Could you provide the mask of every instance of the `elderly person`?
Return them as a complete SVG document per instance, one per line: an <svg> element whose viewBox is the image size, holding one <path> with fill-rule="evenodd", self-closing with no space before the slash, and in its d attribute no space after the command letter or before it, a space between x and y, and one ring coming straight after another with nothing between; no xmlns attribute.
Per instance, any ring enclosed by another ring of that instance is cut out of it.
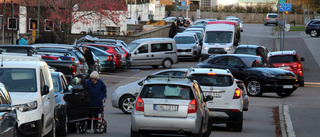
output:
<svg viewBox="0 0 320 137"><path fill-rule="evenodd" d="M101 101L105 101L107 96L107 91L106 86L102 80L100 79L99 78L99 74L97 71L93 71L90 75L90 79L87 79L85 82L85 86L89 93L90 99L90 108L98 108L96 109L91 109L89 114L89 118L98 118L98 114L102 112L99 110L101 110L103 106L103 102ZM88 124L87 133L90 133L91 127L91 122L89 119L87 122ZM96 122L97 124L97 120L95 120L94 119L93 124L94 126Z"/></svg>

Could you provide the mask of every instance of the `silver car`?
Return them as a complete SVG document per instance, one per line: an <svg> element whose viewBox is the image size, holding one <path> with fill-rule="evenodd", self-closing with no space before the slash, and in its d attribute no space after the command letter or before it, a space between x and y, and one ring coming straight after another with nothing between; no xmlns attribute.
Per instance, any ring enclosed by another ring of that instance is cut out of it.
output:
<svg viewBox="0 0 320 137"><path fill-rule="evenodd" d="M264 25L267 26L269 24L273 24L278 25L279 18L277 14L275 13L268 13L265 17Z"/></svg>
<svg viewBox="0 0 320 137"><path fill-rule="evenodd" d="M180 134L206 137L210 136L212 129L212 121L210 120L209 111L205 103L206 102L213 99L213 97L209 95L205 97L204 96L197 81L187 77L149 76L142 84L141 93L137 96L137 100L134 108L131 114L131 137L138 137L141 135L150 135L151 133L162 134Z"/></svg>
<svg viewBox="0 0 320 137"><path fill-rule="evenodd" d="M185 58L191 58L195 60L196 61L198 61L201 55L201 48L200 43L196 40L194 36L189 34L182 33L177 35L173 38L176 42L177 48L178 59Z"/></svg>
<svg viewBox="0 0 320 137"><path fill-rule="evenodd" d="M122 112L126 114L130 114L134 106L135 100L134 94L139 93L139 91L141 87L138 83L143 81L145 78L142 79L137 81L124 85L118 87L112 95L112 100L111 98L112 105L114 108L118 108L123 111ZM151 75L159 75L178 76L184 76L187 70L186 68L184 69L172 69L162 70L154 73Z"/></svg>

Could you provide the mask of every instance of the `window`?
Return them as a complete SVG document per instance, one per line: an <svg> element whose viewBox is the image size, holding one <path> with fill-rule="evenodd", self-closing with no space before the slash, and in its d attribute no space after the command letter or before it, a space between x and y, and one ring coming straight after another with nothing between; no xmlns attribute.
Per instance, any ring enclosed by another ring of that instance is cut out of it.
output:
<svg viewBox="0 0 320 137"><path fill-rule="evenodd" d="M29 21L29 30L33 30L33 24L35 24L35 30L38 30L38 24L37 19L30 18Z"/></svg>
<svg viewBox="0 0 320 137"><path fill-rule="evenodd" d="M17 30L17 19L15 18L8 18L8 29L11 30Z"/></svg>
<svg viewBox="0 0 320 137"><path fill-rule="evenodd" d="M138 51L139 49L139 53L148 53L148 45L141 45L143 46L139 47Z"/></svg>
<svg viewBox="0 0 320 137"><path fill-rule="evenodd" d="M320 24L320 21L316 21L318 22L314 22L313 24Z"/></svg>
<svg viewBox="0 0 320 137"><path fill-rule="evenodd" d="M228 67L234 67L238 65L239 66L243 66L241 62L238 58L234 57L229 57L227 64Z"/></svg>
<svg viewBox="0 0 320 137"><path fill-rule="evenodd" d="M0 31L2 28L2 15L0 18Z"/></svg>
<svg viewBox="0 0 320 137"><path fill-rule="evenodd" d="M50 31L54 30L54 22L53 21L49 19L45 19L45 31Z"/></svg>
<svg viewBox="0 0 320 137"><path fill-rule="evenodd" d="M151 45L152 51L153 52L157 52L168 51L172 51L173 49L172 44L170 43L160 43L158 44L153 44Z"/></svg>
<svg viewBox="0 0 320 137"><path fill-rule="evenodd" d="M215 57L217 58L213 58L213 59L209 61L210 63L215 65L226 66L227 58L225 57Z"/></svg>

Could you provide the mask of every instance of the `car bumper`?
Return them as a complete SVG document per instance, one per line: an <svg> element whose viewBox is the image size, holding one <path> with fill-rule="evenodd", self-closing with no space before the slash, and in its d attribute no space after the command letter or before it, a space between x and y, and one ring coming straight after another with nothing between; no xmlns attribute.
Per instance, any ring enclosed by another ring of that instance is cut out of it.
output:
<svg viewBox="0 0 320 137"><path fill-rule="evenodd" d="M194 134L198 133L200 129L202 121L202 118L195 117L179 118L175 118L155 117L146 117L143 115L139 115L133 114L131 117L131 122L132 130L135 131L154 131L173 132L177 132L181 130Z"/></svg>
<svg viewBox="0 0 320 137"><path fill-rule="evenodd" d="M37 121L32 121L27 123L21 124L18 128L19 135L20 133L23 136L28 136L32 137L39 136L39 134L41 134L42 125L42 121L40 120L35 120Z"/></svg>
<svg viewBox="0 0 320 137"><path fill-rule="evenodd" d="M237 112L233 111L230 109L223 109L209 108L210 113L210 117L212 120L212 122L217 124L220 123L228 123L233 122L237 119L241 118L241 113L243 112Z"/></svg>
<svg viewBox="0 0 320 137"><path fill-rule="evenodd" d="M200 55L198 54L201 52L194 50L191 49L190 51L185 51L187 52L181 51L183 52L177 52L177 57L180 58L194 58Z"/></svg>
<svg viewBox="0 0 320 137"><path fill-rule="evenodd" d="M265 79L262 85L262 88L264 92L272 92L285 91L283 92L289 91L287 92L295 91L298 87L298 81L295 79L282 77L280 78L271 78Z"/></svg>
<svg viewBox="0 0 320 137"><path fill-rule="evenodd" d="M108 71L112 70L116 68L116 66L115 62L111 61L105 61L107 62L103 62L103 64L100 64L101 68L101 71Z"/></svg>

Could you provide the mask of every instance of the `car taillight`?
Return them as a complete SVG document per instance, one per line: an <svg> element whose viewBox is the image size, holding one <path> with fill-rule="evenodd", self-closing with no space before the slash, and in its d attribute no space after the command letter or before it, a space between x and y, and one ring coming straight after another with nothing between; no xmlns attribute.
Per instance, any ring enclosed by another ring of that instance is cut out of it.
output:
<svg viewBox="0 0 320 137"><path fill-rule="evenodd" d="M188 108L188 113L195 113L197 110L197 103L195 99L194 99L189 103Z"/></svg>
<svg viewBox="0 0 320 137"><path fill-rule="evenodd" d="M277 17L276 20L279 20Z"/></svg>
<svg viewBox="0 0 320 137"><path fill-rule="evenodd" d="M72 62L73 61L75 60L74 57L70 57Z"/></svg>
<svg viewBox="0 0 320 137"><path fill-rule="evenodd" d="M138 99L137 99L135 107L136 111L144 111L144 102L143 101L139 96Z"/></svg>
<svg viewBox="0 0 320 137"><path fill-rule="evenodd" d="M237 88L234 93L233 99L239 99L241 95L241 90Z"/></svg>
<svg viewBox="0 0 320 137"><path fill-rule="evenodd" d="M270 18L267 18L268 21Z"/></svg>
<svg viewBox="0 0 320 137"><path fill-rule="evenodd" d="M72 67L72 72L73 70L72 74L75 75L76 75L76 66L74 64Z"/></svg>
<svg viewBox="0 0 320 137"><path fill-rule="evenodd" d="M307 28L310 26L306 25L306 29Z"/></svg>
<svg viewBox="0 0 320 137"><path fill-rule="evenodd" d="M207 75L216 75L216 73L207 73Z"/></svg>
<svg viewBox="0 0 320 137"><path fill-rule="evenodd" d="M240 110L236 109L231 109L232 112L240 112Z"/></svg>
<svg viewBox="0 0 320 137"><path fill-rule="evenodd" d="M108 61L113 61L113 56L111 55L108 56Z"/></svg>
<svg viewBox="0 0 320 137"><path fill-rule="evenodd" d="M81 65L81 61L78 61L78 64Z"/></svg>

